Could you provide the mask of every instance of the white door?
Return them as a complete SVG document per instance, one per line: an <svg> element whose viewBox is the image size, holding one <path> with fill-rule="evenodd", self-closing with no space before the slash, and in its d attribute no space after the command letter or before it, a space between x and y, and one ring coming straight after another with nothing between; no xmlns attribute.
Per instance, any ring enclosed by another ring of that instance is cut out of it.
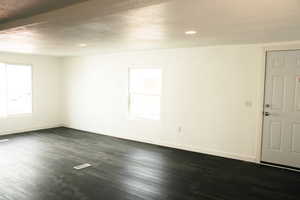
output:
<svg viewBox="0 0 300 200"><path fill-rule="evenodd" d="M290 51L273 51L267 52L266 67L266 80L265 97L264 120L263 136L262 155L262 161L277 164L300 168L300 50L292 50Z"/></svg>

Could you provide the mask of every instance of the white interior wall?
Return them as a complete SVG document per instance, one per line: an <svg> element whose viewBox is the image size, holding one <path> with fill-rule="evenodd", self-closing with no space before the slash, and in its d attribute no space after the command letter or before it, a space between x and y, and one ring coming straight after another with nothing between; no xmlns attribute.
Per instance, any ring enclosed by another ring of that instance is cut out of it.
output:
<svg viewBox="0 0 300 200"><path fill-rule="evenodd" d="M27 64L33 64L33 114L0 119L0 135L30 130L60 126L63 122L65 126L113 136L211 154L251 161L259 161L260 155L264 70L264 49L299 49L299 41L280 44L207 47L150 51L76 57L59 58L43 56L36 56L6 53L0 53L0 62ZM128 120L127 113L128 67L161 67L163 72L162 115L160 121L142 120ZM182 127L182 133L178 132L178 126Z"/></svg>
<svg viewBox="0 0 300 200"><path fill-rule="evenodd" d="M58 126L60 125L62 120L60 110L61 112L61 58L50 57L46 56L37 56L17 54L7 53L0 53L0 62L3 62L17 64L31 64L33 67L33 113L24 115L12 116L5 118L0 118L0 135L5 134L20 132L30 130L46 128Z"/></svg>
<svg viewBox="0 0 300 200"><path fill-rule="evenodd" d="M246 45L240 46L204 47L184 49L161 50L138 52L65 58L63 62L64 90L64 124L69 127L119 137L206 153L245 160L254 161L259 157L259 139L261 132L261 115L264 68L264 53L261 45ZM142 120L128 120L127 114L128 106L128 67L161 67L163 70L162 112L160 121ZM178 132L178 126L182 126L182 133Z"/></svg>

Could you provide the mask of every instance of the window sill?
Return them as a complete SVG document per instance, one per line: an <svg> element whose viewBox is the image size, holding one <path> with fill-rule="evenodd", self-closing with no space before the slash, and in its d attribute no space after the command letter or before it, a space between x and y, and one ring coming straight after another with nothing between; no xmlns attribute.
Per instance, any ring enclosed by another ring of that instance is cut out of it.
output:
<svg viewBox="0 0 300 200"><path fill-rule="evenodd" d="M143 117L139 116L129 116L127 119L130 121L160 121L160 119L150 118Z"/></svg>

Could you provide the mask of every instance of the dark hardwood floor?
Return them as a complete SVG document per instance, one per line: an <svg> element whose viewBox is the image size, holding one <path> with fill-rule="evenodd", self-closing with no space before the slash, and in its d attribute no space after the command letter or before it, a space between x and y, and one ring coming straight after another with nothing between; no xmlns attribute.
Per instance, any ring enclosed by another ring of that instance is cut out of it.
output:
<svg viewBox="0 0 300 200"><path fill-rule="evenodd" d="M0 200L137 200L236 200L300 200L300 173L234 160L167 148L135 142L64 128L57 128L7 136L1 136L0 139L10 138L8 142L0 143ZM83 163L89 163L93 166L82 170L74 170L73 167Z"/></svg>

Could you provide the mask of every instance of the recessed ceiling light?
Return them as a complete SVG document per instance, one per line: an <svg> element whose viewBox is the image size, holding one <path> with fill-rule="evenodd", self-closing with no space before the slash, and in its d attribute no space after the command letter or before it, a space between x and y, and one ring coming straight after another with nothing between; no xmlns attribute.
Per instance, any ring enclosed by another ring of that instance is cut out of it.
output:
<svg viewBox="0 0 300 200"><path fill-rule="evenodd" d="M191 30L190 31L186 31L185 34L188 35L193 35L197 33L197 31Z"/></svg>
<svg viewBox="0 0 300 200"><path fill-rule="evenodd" d="M79 44L78 46L82 47L86 47L88 45L84 43Z"/></svg>

